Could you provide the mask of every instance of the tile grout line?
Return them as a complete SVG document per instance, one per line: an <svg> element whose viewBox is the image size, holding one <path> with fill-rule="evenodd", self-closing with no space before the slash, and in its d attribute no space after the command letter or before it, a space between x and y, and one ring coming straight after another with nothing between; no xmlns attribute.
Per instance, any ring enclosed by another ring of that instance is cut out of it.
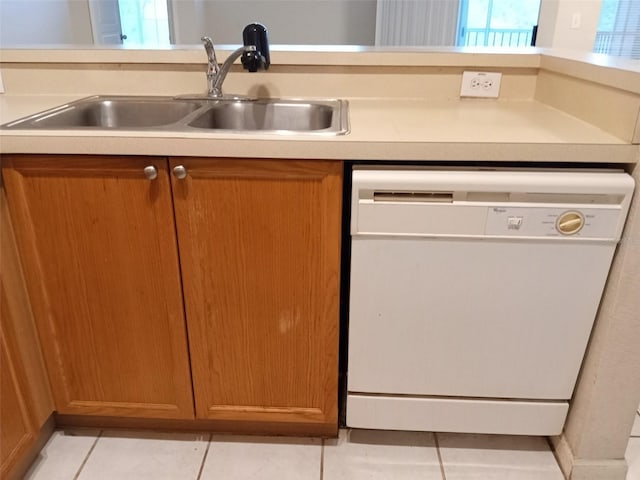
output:
<svg viewBox="0 0 640 480"><path fill-rule="evenodd" d="M213 433L209 433L209 437L205 451L201 463L196 480L200 480L204 469L205 464L208 454L212 439L213 435Z"/></svg>
<svg viewBox="0 0 640 480"><path fill-rule="evenodd" d="M325 440L323 437L321 440L321 449L320 468L320 480L323 480L324 472L324 454Z"/></svg>
<svg viewBox="0 0 640 480"><path fill-rule="evenodd" d="M104 430L100 430L95 440L89 450L87 454L77 471L74 477L73 476L73 480L78 480L80 475L88 460L90 456L94 450L99 440L102 436Z"/></svg>
<svg viewBox="0 0 640 480"><path fill-rule="evenodd" d="M437 456L439 463L441 474L443 480L446 480L446 475L443 462L439 444L438 437L436 432L433 432L436 449Z"/></svg>

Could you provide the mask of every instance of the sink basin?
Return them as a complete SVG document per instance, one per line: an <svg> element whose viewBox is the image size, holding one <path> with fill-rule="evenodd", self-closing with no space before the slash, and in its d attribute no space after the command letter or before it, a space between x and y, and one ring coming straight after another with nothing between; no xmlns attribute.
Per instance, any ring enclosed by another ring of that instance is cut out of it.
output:
<svg viewBox="0 0 640 480"><path fill-rule="evenodd" d="M64 105L14 121L2 126L3 129L132 130L180 132L271 133L294 135L301 133L338 135L348 132L347 102L342 100L321 100L313 101L270 99L214 99L205 97L183 98L143 96L93 96Z"/></svg>
<svg viewBox="0 0 640 480"><path fill-rule="evenodd" d="M169 125L177 122L202 106L202 102L192 102L153 97L144 98L138 97L93 97L56 108L9 124L8 127L31 128L63 129L85 127L91 127L115 129L120 128L142 128Z"/></svg>
<svg viewBox="0 0 640 480"><path fill-rule="evenodd" d="M202 129L245 131L319 132L324 130L333 133L343 133L342 102L338 101L326 101L312 102L287 100L257 100L253 101L223 101L217 102L189 123L189 126Z"/></svg>

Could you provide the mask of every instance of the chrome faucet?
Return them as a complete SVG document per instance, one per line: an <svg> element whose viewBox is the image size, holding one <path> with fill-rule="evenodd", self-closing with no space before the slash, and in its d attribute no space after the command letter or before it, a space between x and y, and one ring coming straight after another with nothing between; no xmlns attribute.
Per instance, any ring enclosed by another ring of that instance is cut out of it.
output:
<svg viewBox="0 0 640 480"><path fill-rule="evenodd" d="M215 80L219 73L219 68L213 43L211 38L204 35L201 39L204 45L208 60L207 76L208 86L208 94L212 96Z"/></svg>
<svg viewBox="0 0 640 480"><path fill-rule="evenodd" d="M232 65L236 59L242 56L242 63L244 68L252 72L262 69L268 69L270 62L269 48L266 29L261 24L251 24L246 26L243 32L243 36L244 46L239 48L230 54L220 67L218 63L212 39L206 35L201 38L206 52L208 61L207 74L207 81L208 87L207 96L213 98L223 98L222 85Z"/></svg>
<svg viewBox="0 0 640 480"><path fill-rule="evenodd" d="M219 98L223 97L222 88L223 83L233 63L238 58L246 52L256 52L256 47L252 45L240 47L229 55L221 67L218 64L213 43L210 37L203 36L201 40L203 41L208 59L207 77L208 87L207 96L214 98Z"/></svg>

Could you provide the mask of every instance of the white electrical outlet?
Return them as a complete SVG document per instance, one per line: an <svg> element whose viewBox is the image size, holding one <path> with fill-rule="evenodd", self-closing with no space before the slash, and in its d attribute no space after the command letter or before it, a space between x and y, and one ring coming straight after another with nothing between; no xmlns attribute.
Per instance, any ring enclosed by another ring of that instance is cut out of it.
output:
<svg viewBox="0 0 640 480"><path fill-rule="evenodd" d="M493 72L478 72L464 71L463 73L460 94L461 97L474 97L497 98L499 95L501 79L502 74Z"/></svg>

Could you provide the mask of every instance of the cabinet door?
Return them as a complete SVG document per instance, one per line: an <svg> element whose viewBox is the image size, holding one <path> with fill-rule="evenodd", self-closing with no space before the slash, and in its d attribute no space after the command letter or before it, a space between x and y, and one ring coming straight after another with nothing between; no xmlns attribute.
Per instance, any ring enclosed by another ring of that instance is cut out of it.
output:
<svg viewBox="0 0 640 480"><path fill-rule="evenodd" d="M21 384L24 380L24 371L20 370L20 365L14 361L16 353L5 331L4 320L8 314L6 307L6 292L0 282L0 313L2 317L2 325L0 325L0 457L0 478L8 478L15 465L20 461L23 455L35 440L36 428L29 410L24 388Z"/></svg>
<svg viewBox="0 0 640 480"><path fill-rule="evenodd" d="M342 163L328 161L171 159L171 167L183 165L188 173L185 179L172 178L189 333L197 417L201 418L263 422L313 423L337 426L339 288Z"/></svg>
<svg viewBox="0 0 640 480"><path fill-rule="evenodd" d="M16 356L14 363L21 365L23 372L20 376L24 378L26 386L25 395L28 399L35 424L38 430L44 425L54 411L54 406L36 327L30 299L28 293L22 265L7 204L4 188L0 187L0 291L2 295L0 299L2 329L5 336L14 341Z"/></svg>
<svg viewBox="0 0 640 480"><path fill-rule="evenodd" d="M0 187L0 478L7 480L20 477L31 458L31 454L42 434L41 429L53 411L53 404L43 363L28 296L6 203L4 189Z"/></svg>
<svg viewBox="0 0 640 480"><path fill-rule="evenodd" d="M3 173L9 205L14 224L58 413L169 418L193 418L190 375L170 186L166 160L122 157L6 156L3 160ZM158 177L149 181L142 172L146 166L155 166Z"/></svg>

